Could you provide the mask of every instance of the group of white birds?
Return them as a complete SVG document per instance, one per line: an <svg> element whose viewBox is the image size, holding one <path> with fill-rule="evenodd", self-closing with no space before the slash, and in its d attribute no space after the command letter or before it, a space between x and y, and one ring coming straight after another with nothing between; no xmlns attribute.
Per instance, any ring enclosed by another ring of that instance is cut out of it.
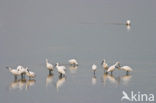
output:
<svg viewBox="0 0 156 103"><path fill-rule="evenodd" d="M36 76L35 73L29 70L27 66L26 68L20 65L19 66L18 65L16 69L14 69L10 67L6 67L10 72L10 73L14 75L16 81L18 75L19 77L21 74L21 79L24 79L25 77L25 75L29 77L29 79L32 79Z"/></svg>
<svg viewBox="0 0 156 103"><path fill-rule="evenodd" d="M47 60L49 59L46 59L46 66L49 71L49 75L52 71L54 71L55 66L56 67L58 72L60 75L61 76L65 76L66 71L66 67L59 64L58 62L54 65ZM76 59L71 59L67 62L69 62L69 65L74 67L78 66L78 63Z"/></svg>
<svg viewBox="0 0 156 103"><path fill-rule="evenodd" d="M128 73L133 71L133 69L131 67L127 66L122 66L121 67L120 62L116 62L116 63L110 66L107 65L109 64L107 64L105 59L101 61L103 62L101 64L104 69L106 72L106 74L110 72L111 72L111 75L116 68L117 68L117 69L126 71L127 76L128 74ZM95 72L97 68L97 67L94 63L92 66L92 69L95 75Z"/></svg>
<svg viewBox="0 0 156 103"><path fill-rule="evenodd" d="M28 67L24 68L24 67L20 65L15 69L10 68L12 67L7 67L12 74L14 75L16 81L18 75L19 77L21 74L21 78L25 78L25 75L29 77L29 79L33 79L36 76L35 73L29 70ZM118 70L122 70L126 71L126 75L128 75L128 73L133 71L133 69L131 67L127 66L120 66L120 64L121 63L117 62L114 64L110 66L108 66L108 63L107 65L105 58L103 61L102 59L101 65L104 69L107 75L110 72L112 76L114 70L117 68ZM55 67L57 71L58 72L60 77L65 77L66 71L66 67L62 65L61 65L57 62L54 66L52 63L51 64L47 58L46 61L46 67L49 71L49 74L51 74L54 70ZM76 59L71 59L67 62L69 62L68 65L75 67L79 66L78 65L78 63ZM94 76L97 69L97 65L93 64L92 67L92 71L94 72Z"/></svg>

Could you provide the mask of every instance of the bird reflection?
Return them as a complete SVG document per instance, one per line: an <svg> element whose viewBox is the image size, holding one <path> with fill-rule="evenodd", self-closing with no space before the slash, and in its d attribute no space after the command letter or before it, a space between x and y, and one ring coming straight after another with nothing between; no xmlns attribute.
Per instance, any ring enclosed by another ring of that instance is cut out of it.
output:
<svg viewBox="0 0 156 103"><path fill-rule="evenodd" d="M117 80L116 79L113 75L106 73L105 72L102 79L104 79L102 81L105 87L106 83L107 80L113 84L117 84Z"/></svg>
<svg viewBox="0 0 156 103"><path fill-rule="evenodd" d="M18 79L20 80L14 80L12 83L11 81L9 88L11 89L15 89L13 90L17 89L22 90L24 89L27 90L27 89L35 84L35 80L30 80L22 79Z"/></svg>
<svg viewBox="0 0 156 103"><path fill-rule="evenodd" d="M96 78L95 74L92 78L92 85L95 85L96 83Z"/></svg>
<svg viewBox="0 0 156 103"><path fill-rule="evenodd" d="M131 25L126 25L127 32L128 31L130 31L131 27Z"/></svg>
<svg viewBox="0 0 156 103"><path fill-rule="evenodd" d="M54 75L52 74L54 73L51 73L47 76L46 81L46 87L51 83L52 83Z"/></svg>
<svg viewBox="0 0 156 103"><path fill-rule="evenodd" d="M19 83L17 79L13 81L10 85L10 89L17 89L19 85Z"/></svg>
<svg viewBox="0 0 156 103"><path fill-rule="evenodd" d="M63 86L64 82L65 84L66 78L63 76L59 76L59 78L57 82L56 83L56 87L58 91L60 87Z"/></svg>
<svg viewBox="0 0 156 103"><path fill-rule="evenodd" d="M119 84L121 81L123 84L124 85L128 85L128 84L132 77L132 75L127 74L129 75L127 75L126 73L126 75L118 77Z"/></svg>
<svg viewBox="0 0 156 103"><path fill-rule="evenodd" d="M26 90L30 88L31 86L35 85L36 80L28 80L26 83Z"/></svg>
<svg viewBox="0 0 156 103"><path fill-rule="evenodd" d="M19 89L22 90L25 88L26 88L26 79L20 79L19 82Z"/></svg>
<svg viewBox="0 0 156 103"><path fill-rule="evenodd" d="M71 66L73 65L69 66L69 69L72 74L76 73L78 68L78 66Z"/></svg>

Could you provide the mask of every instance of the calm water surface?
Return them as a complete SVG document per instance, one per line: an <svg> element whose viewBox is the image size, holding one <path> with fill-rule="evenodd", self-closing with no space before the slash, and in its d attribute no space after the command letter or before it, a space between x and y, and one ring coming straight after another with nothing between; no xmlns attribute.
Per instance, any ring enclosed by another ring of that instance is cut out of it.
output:
<svg viewBox="0 0 156 103"><path fill-rule="evenodd" d="M53 0L54 1L46 0L45 1L39 0L38 1L32 0L16 0L12 1L6 0L1 0L0 3L0 103L51 103L49 102L59 103L63 102L68 103L120 103L123 90L130 94L130 91L145 93L152 93L156 95L156 67L156 38L155 34L156 16L155 9L156 11L156 0L105 0L103 1L99 0L93 1L95 0L67 0L63 1ZM53 63L59 62L64 64L68 63L69 58L76 58L80 64L77 68L67 67L67 73L65 78L59 78L56 69L52 75L48 75L48 72L45 67L45 58L47 58ZM11 66L15 68L17 65L29 66L31 70L35 72L37 76L36 76L35 80L15 81L12 75L4 68L7 66ZM112 75L105 75L100 63L105 58L109 65L113 65L116 61L120 61L121 65L128 65L135 70L127 76L124 71L120 71L116 70ZM132 21L131 29L128 31L125 25L115 25L119 23L124 23L128 18ZM91 66L94 62L98 66L95 77L91 70Z"/></svg>

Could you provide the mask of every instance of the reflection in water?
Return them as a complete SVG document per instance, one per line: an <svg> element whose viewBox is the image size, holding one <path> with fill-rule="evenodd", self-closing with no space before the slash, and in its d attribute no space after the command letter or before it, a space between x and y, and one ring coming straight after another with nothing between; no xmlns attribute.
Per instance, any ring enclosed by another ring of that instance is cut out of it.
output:
<svg viewBox="0 0 156 103"><path fill-rule="evenodd" d="M122 83L125 85L129 85L128 84L132 77L132 75L123 75L125 76L118 77L118 81L121 82L122 79Z"/></svg>
<svg viewBox="0 0 156 103"><path fill-rule="evenodd" d="M21 90L25 89L26 90L30 87L34 85L36 81L34 80L18 79L20 80L14 80L10 85L10 89L17 89Z"/></svg>
<svg viewBox="0 0 156 103"><path fill-rule="evenodd" d="M131 27L131 25L126 25L127 31L130 31Z"/></svg>
<svg viewBox="0 0 156 103"><path fill-rule="evenodd" d="M116 79L113 75L106 73L104 73L103 78L103 80L102 80L105 87L106 83L107 80L113 84L117 84L118 83Z"/></svg>
<svg viewBox="0 0 156 103"><path fill-rule="evenodd" d="M64 76L59 76L59 78L57 82L56 83L56 87L58 91L60 87L64 84L66 79L65 78Z"/></svg>
<svg viewBox="0 0 156 103"><path fill-rule="evenodd" d="M19 82L19 89L22 90L25 88L26 88L26 79L20 79Z"/></svg>
<svg viewBox="0 0 156 103"><path fill-rule="evenodd" d="M17 89L19 84L18 81L19 80L17 80L13 81L10 85L10 89Z"/></svg>
<svg viewBox="0 0 156 103"><path fill-rule="evenodd" d="M26 83L26 90L30 88L31 86L35 85L35 82L37 81L33 80L28 80Z"/></svg>
<svg viewBox="0 0 156 103"><path fill-rule="evenodd" d="M96 83L96 78L95 74L92 78L92 85L95 85Z"/></svg>
<svg viewBox="0 0 156 103"><path fill-rule="evenodd" d="M69 69L72 74L76 73L78 68L78 66L71 66L73 65L69 66Z"/></svg>
<svg viewBox="0 0 156 103"><path fill-rule="evenodd" d="M51 73L47 76L46 81L46 87L51 83L52 83L54 75L52 74L54 73Z"/></svg>

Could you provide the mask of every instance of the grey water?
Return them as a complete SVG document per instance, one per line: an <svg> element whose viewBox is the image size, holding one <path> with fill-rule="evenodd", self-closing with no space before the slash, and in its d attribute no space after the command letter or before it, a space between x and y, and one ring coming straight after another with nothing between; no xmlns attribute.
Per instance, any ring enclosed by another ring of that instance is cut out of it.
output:
<svg viewBox="0 0 156 103"><path fill-rule="evenodd" d="M156 95L156 45L156 34L155 30L156 20L155 6L156 2L155 0L98 0L60 0L62 1L54 0L1 0L0 3L0 103L51 103L49 102L59 103L63 102L68 103L121 103L122 91L126 91L129 95L131 91L150 94L151 93ZM45 59L48 58L50 62L54 63L58 62L63 64L67 64L69 59L74 58L78 60L79 64L78 68L74 68L67 66L67 69L65 78L59 78L56 68L52 75L48 75L48 71L45 66ZM15 82L14 78L5 67L10 66L15 68L19 65L27 66L37 75L34 80L20 80L20 76ZM124 71L115 70L112 76L104 74L104 71L100 64L104 58L109 65L109 66L118 61L123 65L127 65L134 69L128 76ZM124 24L129 18L131 21L131 27L129 31L125 25L114 25L117 24ZM91 70L91 64L97 64L97 70L95 76ZM124 102L129 102L125 100Z"/></svg>

